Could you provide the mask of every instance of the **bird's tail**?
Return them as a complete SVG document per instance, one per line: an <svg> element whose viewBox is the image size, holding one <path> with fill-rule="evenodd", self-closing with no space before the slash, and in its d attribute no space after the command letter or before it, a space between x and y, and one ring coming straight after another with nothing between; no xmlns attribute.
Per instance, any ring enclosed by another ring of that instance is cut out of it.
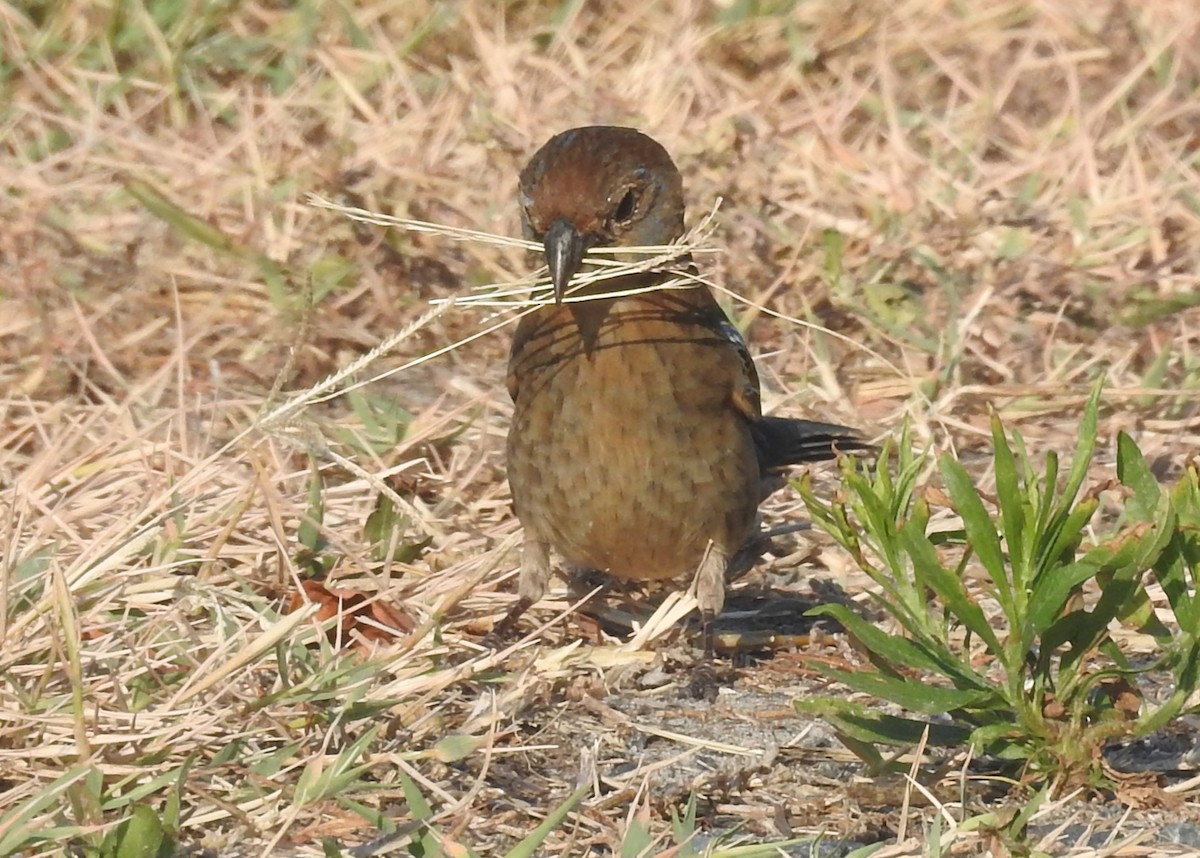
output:
<svg viewBox="0 0 1200 858"><path fill-rule="evenodd" d="M832 459L839 453L858 452L870 452L875 449L854 429L841 425L781 417L763 417L751 423L751 430L761 470L765 473L788 465Z"/></svg>

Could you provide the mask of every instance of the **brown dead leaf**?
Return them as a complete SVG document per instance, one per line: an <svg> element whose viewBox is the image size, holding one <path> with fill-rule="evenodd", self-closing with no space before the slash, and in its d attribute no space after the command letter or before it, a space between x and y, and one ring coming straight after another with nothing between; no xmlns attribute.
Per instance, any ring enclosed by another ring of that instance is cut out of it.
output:
<svg viewBox="0 0 1200 858"><path fill-rule="evenodd" d="M320 605L316 618L323 623L337 616L338 622L328 630L327 637L331 643L363 647L366 642L384 642L398 639L402 635L411 633L416 626L415 621L403 610L376 599L370 601L367 595L352 589L331 587L316 581L302 581L302 593L294 593L289 601L287 612L292 612L309 602Z"/></svg>

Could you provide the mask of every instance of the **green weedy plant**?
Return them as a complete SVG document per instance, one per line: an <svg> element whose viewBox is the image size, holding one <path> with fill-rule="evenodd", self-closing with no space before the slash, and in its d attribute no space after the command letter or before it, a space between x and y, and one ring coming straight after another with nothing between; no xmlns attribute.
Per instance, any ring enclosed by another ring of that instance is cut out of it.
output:
<svg viewBox="0 0 1200 858"><path fill-rule="evenodd" d="M1090 548L1083 545L1084 533L1109 485L1083 487L1096 448L1099 385L1085 405L1076 451L1061 487L1058 457L1050 452L1040 472L1031 463L1019 433L1009 438L998 418L992 420L996 485L993 514L961 464L947 454L937 462L951 510L961 518L961 530L930 531L930 503L916 483L928 460L910 449L907 427L893 453L889 442L872 467L844 459L845 491L831 503L818 500L807 477L798 485L814 521L841 543L879 588L874 598L904 632L891 635L840 604L823 606L814 612L836 617L867 652L871 668L852 672L819 665L830 678L921 715L950 716L948 721L882 714L844 700L819 698L796 704L803 711L826 717L851 749L877 768L886 764L878 745L914 743L927 728L931 744L971 744L975 752L1011 762L1036 778L1098 784L1103 780L1098 751L1108 739L1149 734L1180 714L1196 687L1200 652L1200 603L1196 594L1200 555L1200 481L1194 461L1171 492L1161 489L1135 442L1123 433L1118 440L1118 477L1127 498L1122 522L1113 536ZM1153 634L1159 649L1152 663L1133 667L1108 633L1114 619ZM1168 700L1130 705L1139 672L1169 669L1176 685ZM1148 572L1162 585L1176 620L1174 630L1156 622L1143 586ZM969 588L964 573L972 562L983 571ZM1090 581L1087 599L1078 597Z"/></svg>

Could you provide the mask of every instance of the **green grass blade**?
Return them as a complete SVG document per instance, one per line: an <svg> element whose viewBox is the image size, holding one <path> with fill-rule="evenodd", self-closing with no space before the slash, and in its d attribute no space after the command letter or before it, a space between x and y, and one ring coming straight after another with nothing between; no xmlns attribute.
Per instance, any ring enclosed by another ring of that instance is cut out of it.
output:
<svg viewBox="0 0 1200 858"><path fill-rule="evenodd" d="M569 813L590 793L592 788L588 783L579 787L564 801L550 811L539 825L507 853L507 858L532 858L548 835L564 821Z"/></svg>

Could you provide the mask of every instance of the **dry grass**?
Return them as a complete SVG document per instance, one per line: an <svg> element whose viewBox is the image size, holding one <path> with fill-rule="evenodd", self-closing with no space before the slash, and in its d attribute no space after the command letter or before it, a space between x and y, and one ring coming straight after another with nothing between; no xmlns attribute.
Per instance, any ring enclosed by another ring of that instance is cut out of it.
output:
<svg viewBox="0 0 1200 858"><path fill-rule="evenodd" d="M0 416L0 814L52 795L25 823L97 831L137 801L182 796L185 839L250 854L281 844L314 855L321 836L357 843L376 835L361 809L408 822L398 772L421 786L448 837L494 851L532 828L573 786L581 746L612 755L629 721L598 710L592 683L615 683L665 624L625 646L577 646L580 631L553 624L568 600L536 614L552 627L504 653L482 649L478 638L508 603L517 534L502 476L504 333L489 333L432 362L423 356L493 325L486 309L430 303L529 271L522 248L369 227L307 201L309 193L436 224L516 236L515 174L549 134L578 123L636 124L663 142L683 169L695 221L722 198L705 273L740 296L729 304L760 354L768 407L889 431L910 415L923 438L968 460L985 445L989 402L1019 426L1033 448L1067 448L1092 378L1108 377L1106 430L1128 429L1169 468L1200 445L1200 172L1200 8L1193 2L773 2L357 4L122 4L1 4L0 168ZM898 809L724 781L692 783L723 822L742 819L758 839L817 829L860 839L896 823ZM416 625L342 655L307 609L283 611L314 567ZM640 770L624 774L551 841L556 853L616 844L639 816ZM383 380L288 402L400 331L364 372ZM399 513L389 538L409 556L388 561L363 526L385 487ZM909 837L887 854L920 854L935 811L906 804ZM821 543L803 574L832 576L853 591L843 558ZM986 835L948 825L942 845L967 853L993 848ZM1054 853L1092 854L1061 833L1043 846ZM461 763L443 741L454 734L476 737ZM646 819L661 834L667 811L651 800ZM793 668L775 689L813 681Z"/></svg>

